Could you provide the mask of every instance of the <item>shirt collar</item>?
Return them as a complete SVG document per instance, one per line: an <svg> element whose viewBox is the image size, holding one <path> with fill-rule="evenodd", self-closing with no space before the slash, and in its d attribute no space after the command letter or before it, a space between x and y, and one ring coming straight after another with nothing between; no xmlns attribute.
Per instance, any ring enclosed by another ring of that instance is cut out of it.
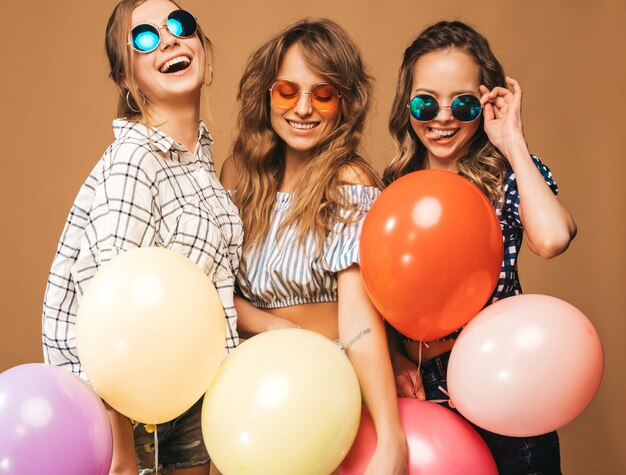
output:
<svg viewBox="0 0 626 475"><path fill-rule="evenodd" d="M133 138L152 143L156 147L163 152L168 152L173 150L180 151L187 151L184 147L169 136L155 127L148 127L141 122L129 121L123 118L119 118L114 120L112 125L115 138L117 139L126 137ZM198 132L198 139L200 144L204 138L211 144L213 140L204 122L200 120Z"/></svg>
<svg viewBox="0 0 626 475"><path fill-rule="evenodd" d="M204 122L201 120L199 124L199 140L202 138L207 138L210 142L214 142Z"/></svg>

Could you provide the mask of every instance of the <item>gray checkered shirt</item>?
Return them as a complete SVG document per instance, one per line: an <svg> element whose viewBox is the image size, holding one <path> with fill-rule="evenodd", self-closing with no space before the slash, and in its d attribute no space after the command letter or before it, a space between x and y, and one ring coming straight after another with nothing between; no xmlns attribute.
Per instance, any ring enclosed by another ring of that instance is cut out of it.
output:
<svg viewBox="0 0 626 475"><path fill-rule="evenodd" d="M75 330L77 306L86 286L101 265L122 252L141 246L159 246L179 252L195 262L215 285L225 310L227 333L225 352L231 351L238 343L233 295L235 276L238 270L243 236L242 223L230 198L217 179L210 149L213 140L202 122L199 127L199 144L195 155L163 133L139 123L116 119L113 123L115 138L82 186L71 209L52 264L45 293L42 324L44 357L47 363L63 366L84 378L76 351Z"/></svg>

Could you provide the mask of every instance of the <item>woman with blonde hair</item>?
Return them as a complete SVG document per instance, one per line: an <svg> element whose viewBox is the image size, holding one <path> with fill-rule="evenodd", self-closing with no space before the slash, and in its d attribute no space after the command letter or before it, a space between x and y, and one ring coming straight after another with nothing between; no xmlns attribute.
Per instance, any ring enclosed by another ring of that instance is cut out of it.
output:
<svg viewBox="0 0 626 475"><path fill-rule="evenodd" d="M503 233L504 253L499 281L488 304L522 292L517 271L517 257L525 229L529 248L541 257L551 258L565 251L576 234L576 227L572 218L556 197L558 190L549 168L529 153L522 129L521 110L522 91L517 81L507 77L484 37L470 26L458 21L443 21L427 27L405 51L399 74L389 127L398 152L385 170L384 181L386 185L412 171L427 169L441 169L458 173L480 188L495 208ZM447 365L457 332L422 349L422 343L404 339L404 348L392 344L392 355L399 396L441 400L447 399ZM559 442L556 432L535 437L518 438L501 436L476 427L493 453L500 475L560 474ZM541 391L540 387L528 391Z"/></svg>
<svg viewBox="0 0 626 475"><path fill-rule="evenodd" d="M123 252L142 246L164 247L185 255L198 265L217 288L226 316L227 339L225 351L231 351L238 343L233 292L243 238L241 222L236 209L216 177L211 151L212 138L200 118L200 101L203 84L210 79L210 43L192 14L182 9L175 0L123 0L114 9L106 29L106 48L110 65L110 76L119 89L118 118L112 123L115 139L98 162L80 191L71 210L52 265L44 300L43 323L43 343L46 362L64 367L87 379L76 353L75 327L78 302L94 274L103 264ZM155 449L153 432L157 429L159 436L159 473L198 475L209 474L209 458L202 439L200 419L201 399L191 409L172 421L157 426L131 423L129 419L107 406L114 437L112 474L154 473Z"/></svg>
<svg viewBox="0 0 626 475"><path fill-rule="evenodd" d="M342 345L356 370L365 401L371 412L378 435L378 446L368 468L367 474L401 474L407 471L406 439L400 424L383 322L368 299L360 278L358 248L361 226L365 215L379 193L379 182L372 168L358 153L371 96L371 83L358 48L343 29L330 20L303 20L290 26L258 48L250 57L240 83L238 96L241 106L232 157L224 165L221 176L224 186L234 190L233 196L241 214L245 232L244 250L235 303L239 315L238 328L244 337L274 329L299 327L315 331Z"/></svg>

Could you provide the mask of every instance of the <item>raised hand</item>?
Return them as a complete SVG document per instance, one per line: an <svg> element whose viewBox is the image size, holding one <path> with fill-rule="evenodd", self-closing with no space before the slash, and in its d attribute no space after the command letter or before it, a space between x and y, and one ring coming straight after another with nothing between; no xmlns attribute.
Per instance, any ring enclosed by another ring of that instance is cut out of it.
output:
<svg viewBox="0 0 626 475"><path fill-rule="evenodd" d="M502 87L496 87L490 91L490 90L482 84L479 88L482 95L480 100L483 105L484 123L485 131L490 141L508 158L511 150L514 146L524 140L521 112L522 92L520 85L517 81L507 76L506 81L513 89L513 91Z"/></svg>

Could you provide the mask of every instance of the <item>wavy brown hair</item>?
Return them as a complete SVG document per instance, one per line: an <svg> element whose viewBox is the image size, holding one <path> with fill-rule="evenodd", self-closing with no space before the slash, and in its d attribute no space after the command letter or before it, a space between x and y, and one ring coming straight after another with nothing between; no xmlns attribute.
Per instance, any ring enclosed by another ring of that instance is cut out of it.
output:
<svg viewBox="0 0 626 475"><path fill-rule="evenodd" d="M147 121L150 105L147 99L138 87L133 74L132 63L135 54L139 54L128 44L131 31L133 10L148 0L122 0L117 4L110 17L106 26L105 47L110 67L109 77L114 81L120 94L118 101L117 116L137 121L141 120ZM212 52L211 43L198 24L197 34L204 49L208 69ZM182 10L181 4L176 0L168 0L173 4Z"/></svg>
<svg viewBox="0 0 626 475"><path fill-rule="evenodd" d="M277 191L285 170L284 143L271 127L269 89L276 79L285 53L292 46L297 44L309 67L337 88L340 95L340 117L336 128L310 152L310 157L293 190L289 211L279 231L295 225L300 244L311 232L316 236L319 250L334 221L346 221L337 214L340 207L356 210L354 206L349 205L340 189L342 173L347 169L363 173L373 183L380 184L373 169L358 153L361 142L372 89L372 80L366 69L359 49L343 28L328 19L304 19L290 26L272 38L251 54L239 85L238 98L241 106L238 118L238 126L233 147L233 157L238 175L234 197L242 218L246 237L244 250L261 242L268 232L274 211Z"/></svg>
<svg viewBox="0 0 626 475"><path fill-rule="evenodd" d="M460 49L470 55L480 67L480 83L491 89L497 86L507 87L503 68L491 50L486 38L468 25L459 21L441 21L426 28L405 51L399 74L389 122L389 129L396 145L397 153L386 168L383 175L383 181L387 185L405 174L426 168L426 150L411 126L408 107L412 86L414 67L418 59L424 55L432 52L454 48ZM502 198L502 186L507 165L507 161L500 151L489 141L482 125L484 119L481 115L481 124L469 143L466 154L461 157L458 163L459 173L467 178L481 189L494 205Z"/></svg>

